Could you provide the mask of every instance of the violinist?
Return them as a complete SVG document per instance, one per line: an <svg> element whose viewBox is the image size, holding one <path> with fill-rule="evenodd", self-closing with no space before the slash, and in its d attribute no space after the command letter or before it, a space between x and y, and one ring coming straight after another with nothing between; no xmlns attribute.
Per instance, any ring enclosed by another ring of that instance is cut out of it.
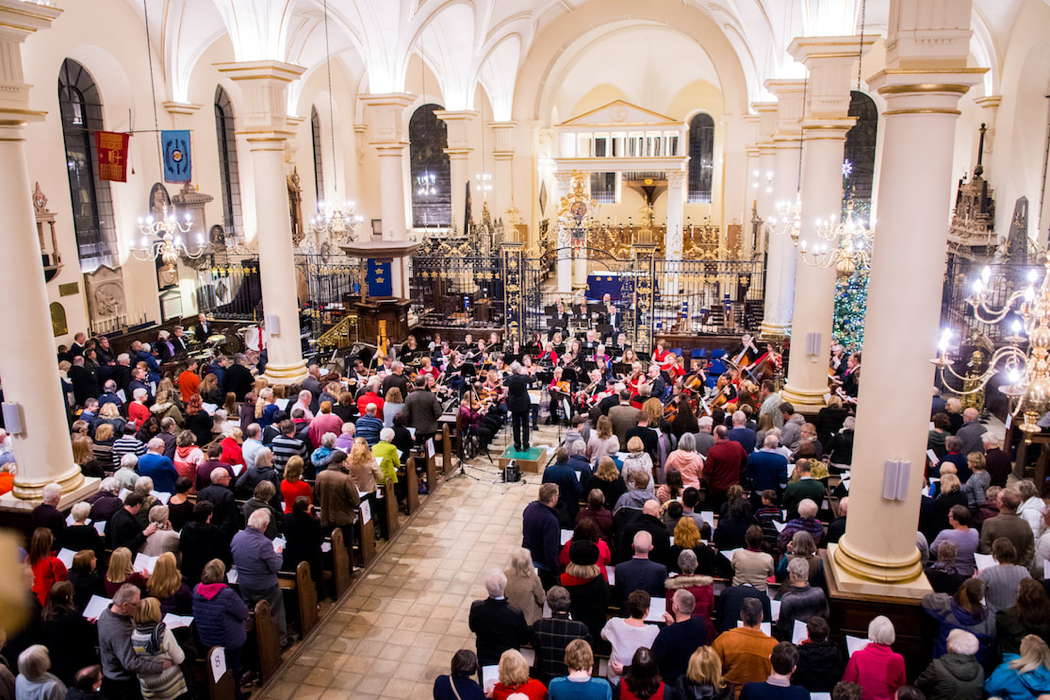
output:
<svg viewBox="0 0 1050 700"><path fill-rule="evenodd" d="M598 343L595 347L593 353L590 359L594 362L603 377L610 372L610 357L606 353L604 344Z"/></svg>
<svg viewBox="0 0 1050 700"><path fill-rule="evenodd" d="M631 366L631 372L626 382L626 386L632 397L638 395L642 386L645 382L645 374L641 361L634 361Z"/></svg>
<svg viewBox="0 0 1050 700"><path fill-rule="evenodd" d="M515 340L503 354L503 362L508 365L514 362L521 362L526 354L522 347L520 341Z"/></svg>
<svg viewBox="0 0 1050 700"><path fill-rule="evenodd" d="M574 338L569 344L567 351L563 354L570 355L574 358L578 358L582 356L583 349L580 341ZM567 360L565 364L569 364Z"/></svg>
<svg viewBox="0 0 1050 700"><path fill-rule="evenodd" d="M597 400L597 395L602 389L604 384L602 371L596 367L588 373L588 384L580 391L576 394L577 404L581 412L586 413L589 409Z"/></svg>
<svg viewBox="0 0 1050 700"><path fill-rule="evenodd" d="M457 351L464 355L465 358L471 358L476 347L472 334L468 332L465 334L463 343L457 348Z"/></svg>
<svg viewBox="0 0 1050 700"><path fill-rule="evenodd" d="M427 356L423 356L421 359L421 366L417 373L420 375L431 377L436 381L441 373L439 369L432 364L431 358Z"/></svg>
<svg viewBox="0 0 1050 700"><path fill-rule="evenodd" d="M652 361L659 366L661 370L666 370L670 368L672 361L673 363L672 353L665 349L664 342L662 339L658 339L652 354Z"/></svg>
<svg viewBox="0 0 1050 700"><path fill-rule="evenodd" d="M434 333L431 338L430 342L428 344L428 349L432 355L437 354L440 350L443 343L440 333Z"/></svg>
<svg viewBox="0 0 1050 700"><path fill-rule="evenodd" d="M653 363L649 365L647 376L647 382L650 386L649 395L662 401L668 387L667 383L664 378L660 365Z"/></svg>
<svg viewBox="0 0 1050 700"><path fill-rule="evenodd" d="M690 361L690 370L683 379L682 384L683 388L691 392L699 393L703 393L706 382L706 374L704 370L704 360L699 358L695 358Z"/></svg>
<svg viewBox="0 0 1050 700"><path fill-rule="evenodd" d="M631 366L638 361L636 354L632 348L628 347L623 352L623 354L617 359L616 364L622 364Z"/></svg>
<svg viewBox="0 0 1050 700"><path fill-rule="evenodd" d="M686 373L685 364L685 360L683 356L675 354L674 357L674 363L668 371L669 380L672 385L676 384Z"/></svg>
<svg viewBox="0 0 1050 700"><path fill-rule="evenodd" d="M410 335L401 346L397 354L399 359L402 363L409 364L415 361L420 354L417 346L417 342L414 336Z"/></svg>
<svg viewBox="0 0 1050 700"><path fill-rule="evenodd" d="M544 344L542 352L534 358L536 363L549 368L557 365L559 357L558 353L555 350L555 344L551 341L549 341Z"/></svg>
<svg viewBox="0 0 1050 700"><path fill-rule="evenodd" d="M500 342L499 335L495 332L490 332L488 342L488 347L490 352L502 350L502 343Z"/></svg>
<svg viewBox="0 0 1050 700"><path fill-rule="evenodd" d="M555 367L552 374L552 378L547 387L550 399L549 408L550 417L549 424L555 424L560 420L568 421L570 417L570 402L572 394L572 385L570 381L563 379L564 371L563 367Z"/></svg>

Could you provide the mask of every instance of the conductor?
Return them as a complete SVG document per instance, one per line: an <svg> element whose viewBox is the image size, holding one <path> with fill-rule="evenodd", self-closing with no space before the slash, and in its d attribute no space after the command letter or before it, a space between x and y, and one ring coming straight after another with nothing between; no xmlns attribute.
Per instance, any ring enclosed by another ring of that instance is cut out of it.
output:
<svg viewBox="0 0 1050 700"><path fill-rule="evenodd" d="M514 450L520 452L529 449L529 424L531 409L531 404L528 387L532 379L523 373L523 367L515 361L511 366L511 375L503 382L507 390L507 407L511 414L513 431Z"/></svg>

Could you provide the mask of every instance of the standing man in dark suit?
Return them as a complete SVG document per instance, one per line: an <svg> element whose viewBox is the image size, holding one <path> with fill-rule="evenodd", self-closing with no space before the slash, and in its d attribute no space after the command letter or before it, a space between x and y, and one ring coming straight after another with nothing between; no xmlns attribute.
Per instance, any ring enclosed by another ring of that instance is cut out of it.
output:
<svg viewBox="0 0 1050 700"><path fill-rule="evenodd" d="M512 374L504 383L508 390L507 399L507 405L512 418L514 449L518 452L529 449L529 424L531 408L531 401L527 390L532 380L523 373L523 367L516 362L511 365Z"/></svg>
<svg viewBox="0 0 1050 700"><path fill-rule="evenodd" d="M234 393L239 401L243 401L247 393L251 391L255 379L247 365L247 357L241 353L236 353L233 358L233 363L225 368L225 377L216 377L225 382L220 382L225 391Z"/></svg>
<svg viewBox="0 0 1050 700"><path fill-rule="evenodd" d="M194 328L194 335L198 342L206 342L208 337L213 333L213 328L204 313L198 313L198 323Z"/></svg>
<svg viewBox="0 0 1050 700"><path fill-rule="evenodd" d="M495 571L486 577L485 584L488 596L485 600L474 601L471 606L468 619L469 628L476 636L476 645L479 664L485 666L498 664L502 653L509 649L520 649L521 645L529 641L530 633L522 611L510 605L505 596L506 576L501 572Z"/></svg>
<svg viewBox="0 0 1050 700"><path fill-rule="evenodd" d="M667 578L667 566L651 561L649 555L653 548L653 536L648 530L638 530L634 536L632 543L633 557L627 561L616 565L615 570L616 587L620 600L626 600L626 595L635 590L644 590L652 596L663 597L665 593L664 584Z"/></svg>
<svg viewBox="0 0 1050 700"><path fill-rule="evenodd" d="M440 426L438 422L442 415L443 411L440 401L427 387L427 376L421 375L416 379L415 390L407 394L405 401L406 426L415 429L416 444L423 445L438 432Z"/></svg>

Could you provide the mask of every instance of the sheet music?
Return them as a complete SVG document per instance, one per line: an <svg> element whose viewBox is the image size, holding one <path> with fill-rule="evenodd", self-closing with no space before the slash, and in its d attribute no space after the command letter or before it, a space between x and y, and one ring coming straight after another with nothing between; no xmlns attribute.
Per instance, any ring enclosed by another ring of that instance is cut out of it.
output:
<svg viewBox="0 0 1050 700"><path fill-rule="evenodd" d="M111 603L111 599L102 597L97 595L92 595L83 613L83 617L89 620L97 620L101 613L106 610Z"/></svg>

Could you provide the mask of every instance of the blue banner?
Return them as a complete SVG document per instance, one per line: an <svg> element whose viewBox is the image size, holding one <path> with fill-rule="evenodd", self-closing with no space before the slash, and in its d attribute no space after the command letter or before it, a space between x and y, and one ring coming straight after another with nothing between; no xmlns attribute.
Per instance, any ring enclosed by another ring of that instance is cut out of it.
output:
<svg viewBox="0 0 1050 700"><path fill-rule="evenodd" d="M367 277L368 295L371 297L389 297L393 296L391 261L389 259L385 260L378 260L370 257L367 261Z"/></svg>
<svg viewBox="0 0 1050 700"><path fill-rule="evenodd" d="M164 181L174 183L190 182L192 177L190 147L190 130L163 130L161 134L164 174Z"/></svg>
<svg viewBox="0 0 1050 700"><path fill-rule="evenodd" d="M587 283L586 298L593 300L601 300L606 293L610 294L611 300L616 301L621 300L622 294L622 283L618 274L606 272L599 274L588 274Z"/></svg>

